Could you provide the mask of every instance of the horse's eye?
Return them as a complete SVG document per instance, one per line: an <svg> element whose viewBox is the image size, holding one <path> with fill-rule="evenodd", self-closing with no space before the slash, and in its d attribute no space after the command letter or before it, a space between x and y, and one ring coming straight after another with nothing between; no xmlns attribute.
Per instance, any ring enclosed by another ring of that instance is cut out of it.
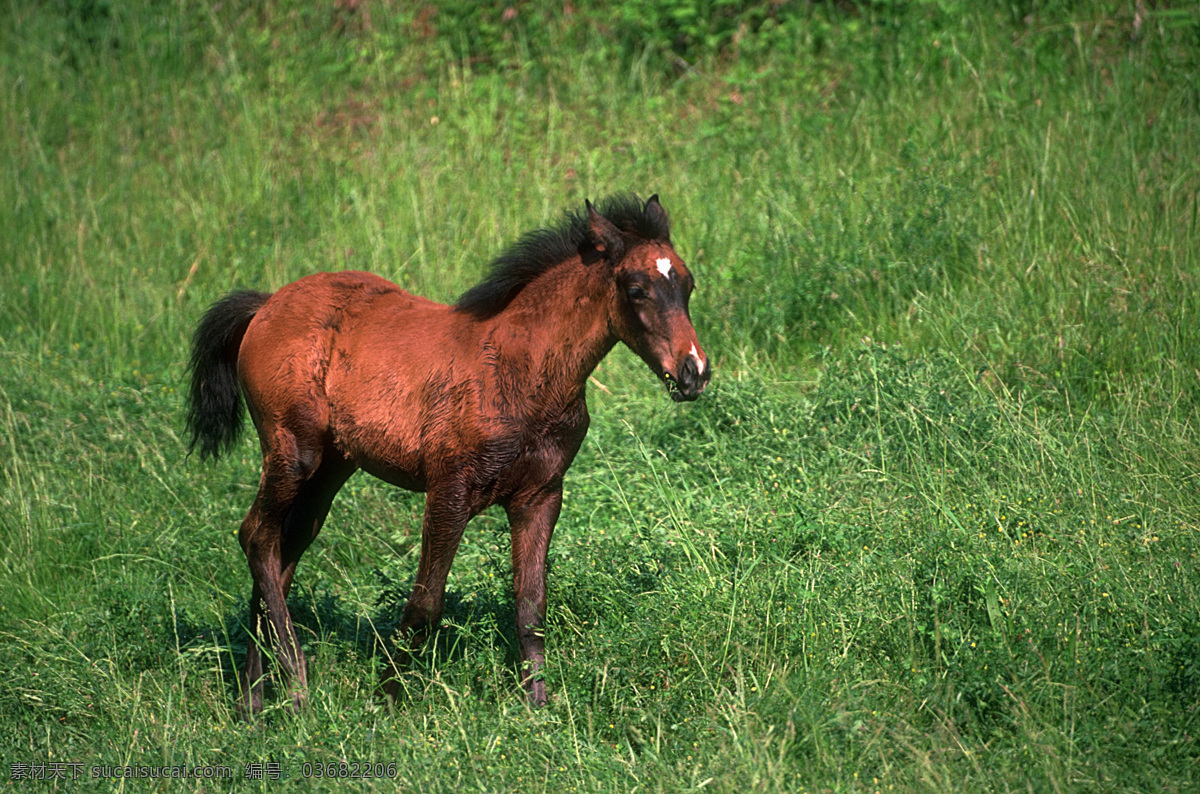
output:
<svg viewBox="0 0 1200 794"><path fill-rule="evenodd" d="M626 291L629 298L634 301L640 301L645 299L647 295L644 289L637 285L630 285Z"/></svg>

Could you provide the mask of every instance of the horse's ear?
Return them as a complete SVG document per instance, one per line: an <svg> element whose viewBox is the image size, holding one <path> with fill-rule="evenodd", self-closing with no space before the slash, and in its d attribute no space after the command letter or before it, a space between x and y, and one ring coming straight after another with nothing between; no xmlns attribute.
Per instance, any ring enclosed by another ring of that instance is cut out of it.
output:
<svg viewBox="0 0 1200 794"><path fill-rule="evenodd" d="M615 263L620 260L624 252L624 242L618 229L606 218L597 212L590 200L585 200L588 217L588 239L595 249L599 252L611 263Z"/></svg>
<svg viewBox="0 0 1200 794"><path fill-rule="evenodd" d="M657 194L653 194L646 202L643 211L644 217L656 228L665 229L669 227L669 221L667 213L659 201Z"/></svg>

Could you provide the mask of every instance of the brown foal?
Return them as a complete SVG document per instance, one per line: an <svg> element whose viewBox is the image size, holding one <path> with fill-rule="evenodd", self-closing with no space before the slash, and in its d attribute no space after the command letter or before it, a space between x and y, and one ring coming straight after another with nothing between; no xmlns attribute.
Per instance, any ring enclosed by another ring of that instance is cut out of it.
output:
<svg viewBox="0 0 1200 794"><path fill-rule="evenodd" d="M439 623L448 573L468 519L495 503L504 506L511 526L511 548L522 678L531 705L544 705L543 661L547 547L562 504L562 481L587 432L586 379L618 340L632 348L664 382L675 400L695 400L713 374L688 315L693 277L670 243L668 216L656 197L617 196L566 217L557 226L527 234L494 261L489 277L449 307L412 295L378 276L362 272L318 273L287 285L274 294L234 291L204 314L193 338L188 426L202 457L216 456L236 440L242 423L243 394L259 436L263 459L259 490L238 534L252 574L251 621L239 706L247 714L262 710L263 645L270 641L297 708L305 698L307 667L286 603L298 560L320 531L335 495L357 468L398 486L427 493L418 571L400 624L416 644ZM395 694L395 667L385 675L385 691Z"/></svg>

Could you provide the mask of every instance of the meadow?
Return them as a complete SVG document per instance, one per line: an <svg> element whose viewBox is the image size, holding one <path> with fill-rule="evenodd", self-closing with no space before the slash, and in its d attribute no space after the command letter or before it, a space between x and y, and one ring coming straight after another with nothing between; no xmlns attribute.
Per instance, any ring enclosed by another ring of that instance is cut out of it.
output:
<svg viewBox="0 0 1200 794"><path fill-rule="evenodd" d="M1193 791L1200 786L1200 14L1191 3L884 2L400 3L5 2L0 29L0 742L0 779L13 791L51 786L21 779L73 763L85 779L53 784L80 790L328 790L334 778L365 791ZM290 601L310 662L310 704L296 715L277 697L257 721L240 722L234 708L250 586L236 532L258 484L254 433L215 465L188 456L183 427L188 339L203 309L233 287L272 290L315 270L367 269L445 303L481 279L489 260L522 233L620 190L659 195L673 218L673 241L698 281L690 312L717 374L699 402L676 406L632 352L618 347L594 374L591 432L571 471L550 557L546 709L529 711L518 684L506 519L492 510L470 523L450 579L447 615L391 708L375 698L380 638L391 637L416 566L423 498L356 474L302 563ZM228 766L226 780L123 780L106 767Z"/></svg>

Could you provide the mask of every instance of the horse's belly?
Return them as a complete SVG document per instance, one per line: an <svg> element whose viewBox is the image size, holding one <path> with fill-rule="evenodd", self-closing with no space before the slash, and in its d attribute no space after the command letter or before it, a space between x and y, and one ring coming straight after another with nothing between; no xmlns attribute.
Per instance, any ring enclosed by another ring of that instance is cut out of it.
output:
<svg viewBox="0 0 1200 794"><path fill-rule="evenodd" d="M335 444L342 453L360 468L385 481L410 490L426 491L426 470L418 417L414 416L415 407L393 406L375 403L372 410L362 403L352 407L339 405L338 401L331 401L331 426Z"/></svg>
<svg viewBox="0 0 1200 794"><path fill-rule="evenodd" d="M422 472L412 472L407 468L391 465L384 461L376 460L363 461L360 467L372 475L390 484L410 491L423 492L427 490L427 484Z"/></svg>

